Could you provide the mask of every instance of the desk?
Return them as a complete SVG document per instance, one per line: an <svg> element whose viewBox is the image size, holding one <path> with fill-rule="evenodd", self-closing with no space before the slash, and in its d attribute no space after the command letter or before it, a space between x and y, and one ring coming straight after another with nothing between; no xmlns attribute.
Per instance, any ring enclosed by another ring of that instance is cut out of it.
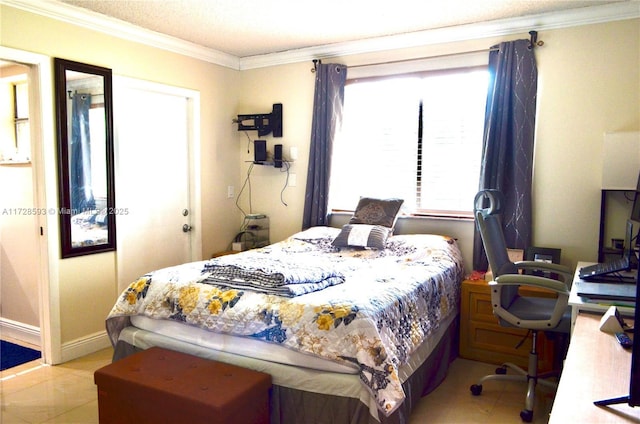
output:
<svg viewBox="0 0 640 424"><path fill-rule="evenodd" d="M594 406L593 401L628 395L630 373L631 351L623 349L615 340L613 335L599 331L599 325L601 316L582 311L577 316L566 359L548 424L585 423L640 423L640 407L633 408L624 403L605 407Z"/></svg>
<svg viewBox="0 0 640 424"><path fill-rule="evenodd" d="M577 285L572 283L572 286L568 302L572 309L572 315L571 324L572 332L575 325L576 319L580 311L587 311L596 312L602 315L607 311L611 304L596 303L590 302L583 298L577 295ZM581 281L579 277L579 270L585 266L592 265L592 262L578 262L573 281ZM635 308L629 307L617 306L620 313L624 315L633 316Z"/></svg>

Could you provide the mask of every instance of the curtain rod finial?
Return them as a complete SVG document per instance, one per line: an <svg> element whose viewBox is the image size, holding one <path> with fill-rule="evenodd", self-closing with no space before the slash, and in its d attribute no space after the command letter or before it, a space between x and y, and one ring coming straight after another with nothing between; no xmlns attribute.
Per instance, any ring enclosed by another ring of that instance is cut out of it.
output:
<svg viewBox="0 0 640 424"><path fill-rule="evenodd" d="M530 39L530 43L528 47L530 50L536 47L537 46L543 46L544 42L543 41L539 41L537 40L538 32L534 30L530 31L529 30Z"/></svg>
<svg viewBox="0 0 640 424"><path fill-rule="evenodd" d="M315 73L317 71L317 67L320 63L321 65L321 59L314 59L312 60L314 68L310 70L312 71L310 72Z"/></svg>

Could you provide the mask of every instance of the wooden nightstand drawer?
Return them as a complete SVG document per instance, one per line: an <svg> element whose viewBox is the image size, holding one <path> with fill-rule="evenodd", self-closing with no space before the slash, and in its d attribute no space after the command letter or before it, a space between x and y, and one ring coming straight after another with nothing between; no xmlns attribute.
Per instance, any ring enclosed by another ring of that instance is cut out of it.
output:
<svg viewBox="0 0 640 424"><path fill-rule="evenodd" d="M466 280L462 282L461 303L460 346L460 356L469 359L498 364L506 362L511 362L525 368L528 366L528 354L531 348L532 340L530 334L518 348L515 347L527 336L527 330L500 326L496 317L493 315L490 296L490 287L486 281L480 280ZM543 372L552 370L554 366L554 357L555 351L554 341L548 338L544 332L540 332L538 338L539 370ZM526 296L532 293L542 296L553 296L553 293L527 290Z"/></svg>
<svg viewBox="0 0 640 424"><path fill-rule="evenodd" d="M488 287L486 293L475 292L473 291L469 292L469 319L473 321L482 321L495 323L496 319L492 310L491 299Z"/></svg>

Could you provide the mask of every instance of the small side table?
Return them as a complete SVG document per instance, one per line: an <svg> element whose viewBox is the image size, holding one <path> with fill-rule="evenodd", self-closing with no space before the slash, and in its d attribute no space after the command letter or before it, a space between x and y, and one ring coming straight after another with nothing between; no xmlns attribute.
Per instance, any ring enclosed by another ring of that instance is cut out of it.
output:
<svg viewBox="0 0 640 424"><path fill-rule="evenodd" d="M212 258L220 257L222 256L229 255L233 254L240 253L239 251L229 250L225 251L222 251L213 253L211 257Z"/></svg>

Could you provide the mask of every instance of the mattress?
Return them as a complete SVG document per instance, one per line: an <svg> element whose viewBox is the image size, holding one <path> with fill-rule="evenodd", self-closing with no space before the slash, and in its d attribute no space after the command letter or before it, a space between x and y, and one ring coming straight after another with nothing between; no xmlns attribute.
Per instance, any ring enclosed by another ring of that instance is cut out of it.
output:
<svg viewBox="0 0 640 424"><path fill-rule="evenodd" d="M132 316L131 321L132 327L168 337L175 340L204 347L210 349L227 352L247 357L319 370L349 374L358 374L358 368L354 365L345 365L289 349L278 344L269 344L256 339L212 332L197 327L185 325L179 322L164 320L156 320L143 316Z"/></svg>
<svg viewBox="0 0 640 424"><path fill-rule="evenodd" d="M131 326L126 328L120 335L119 340L123 340L137 347L149 347L149 343L140 340L153 334L166 337L166 343L172 342L198 346L217 351L221 351L240 356L320 371L336 373L358 375L358 367L344 365L310 355L305 354L274 344L267 344L253 339L209 332L203 329L169 321L158 321L142 316L136 316L131 319ZM441 322L438 330L422 343L405 363L400 368L399 376L402 382L417 369L431 353L436 344L440 341L442 334L458 314L454 312ZM287 387L295 387L294 383L282 384Z"/></svg>
<svg viewBox="0 0 640 424"><path fill-rule="evenodd" d="M170 336L145 329L129 326L122 330L119 337L119 343L123 343L142 350L157 346L243 367L270 374L274 385L283 388L326 396L331 400L340 397L353 399L366 406L370 419L364 422L378 422L385 419L380 413L377 403L369 391L361 383L357 374L350 369L340 370L347 372L333 371L330 363L316 363L306 362L303 367L273 360L276 358L251 352L247 355L233 353L234 349L227 344L223 350L211 348L208 343L201 341L210 337L207 331L182 325L184 332L193 334L183 335L179 332ZM456 313L446 319L435 333L427 340L422 345L400 369L399 374L403 384L425 363L449 329L457 334ZM441 364L435 365L446 372L449 364L449 356L445 355ZM421 384L433 387L439 382L426 381ZM352 417L347 417L344 422L358 422ZM273 419L272 422L290 422L286 419ZM417 389L419 396L425 392L420 385ZM116 351L115 360L124 355ZM327 399L320 402L326 409ZM157 328L157 324L153 324L148 328ZM240 347L237 351L245 351L244 347ZM410 412L412 408L408 407L404 409Z"/></svg>

